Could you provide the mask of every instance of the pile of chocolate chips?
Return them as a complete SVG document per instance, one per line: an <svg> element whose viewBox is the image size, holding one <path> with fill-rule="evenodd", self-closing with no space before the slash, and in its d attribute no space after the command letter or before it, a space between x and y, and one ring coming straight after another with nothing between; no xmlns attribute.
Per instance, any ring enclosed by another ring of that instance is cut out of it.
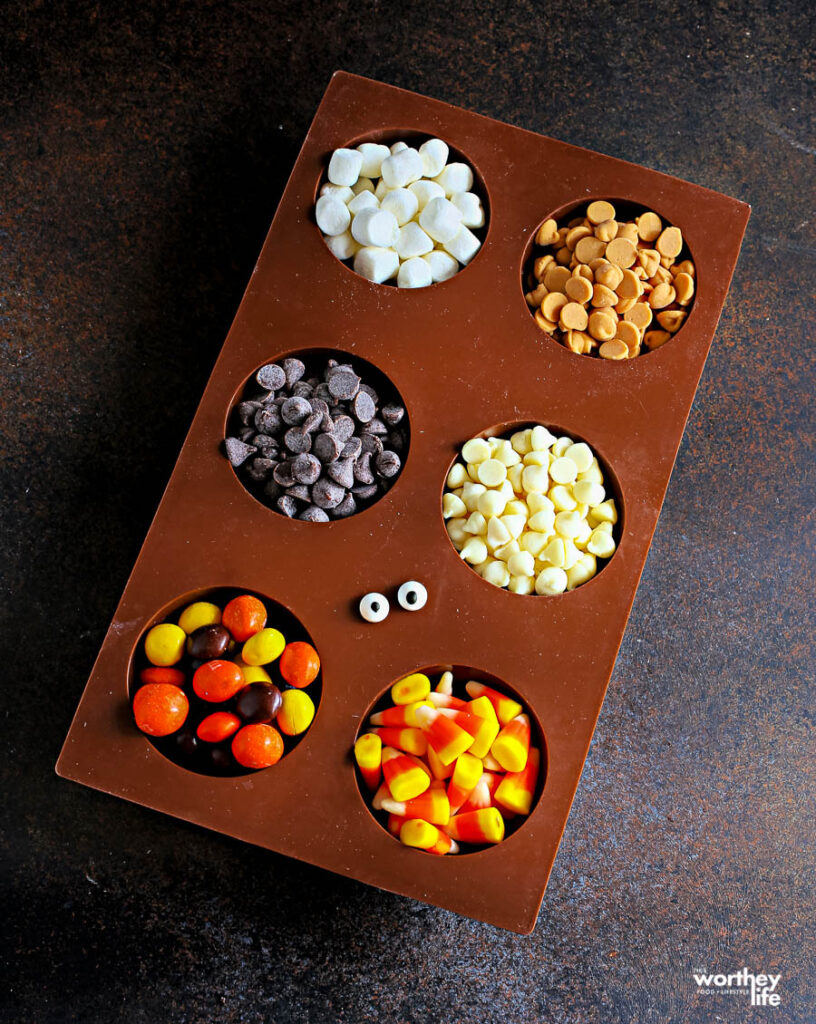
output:
<svg viewBox="0 0 816 1024"><path fill-rule="evenodd" d="M265 503L285 516L311 522L324 522L352 515L381 497L399 476L408 442L408 429L404 406L394 403L380 405L380 396L355 373L353 367L328 358L320 376L306 377L306 365L298 358L289 358L262 366L255 378L263 391L240 402L233 411L232 430L224 443L227 457L248 489Z"/></svg>

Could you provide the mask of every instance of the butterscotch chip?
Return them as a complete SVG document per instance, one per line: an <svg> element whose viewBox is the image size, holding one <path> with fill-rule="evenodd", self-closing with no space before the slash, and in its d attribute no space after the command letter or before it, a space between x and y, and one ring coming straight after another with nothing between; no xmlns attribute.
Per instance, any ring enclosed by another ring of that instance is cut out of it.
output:
<svg viewBox="0 0 816 1024"><path fill-rule="evenodd" d="M615 239L618 229L618 224L613 218L602 222L595 227L594 233L597 238L607 243Z"/></svg>
<svg viewBox="0 0 816 1024"><path fill-rule="evenodd" d="M654 286L662 282L671 284L673 282L673 278L669 270L662 266L658 266L658 267L650 280Z"/></svg>
<svg viewBox="0 0 816 1024"><path fill-rule="evenodd" d="M585 264L596 258L603 256L607 244L591 235L580 240L577 244L575 250L575 256L578 261Z"/></svg>
<svg viewBox="0 0 816 1024"><path fill-rule="evenodd" d="M661 309L675 301L676 293L674 287L668 283L662 282L653 288L649 296L649 305L654 309Z"/></svg>
<svg viewBox="0 0 816 1024"><path fill-rule="evenodd" d="M593 286L587 279L582 276L573 276L566 284L565 289L566 295L571 299L573 303L586 303L593 297Z"/></svg>
<svg viewBox="0 0 816 1024"><path fill-rule="evenodd" d="M567 282L570 278L570 272L566 267L558 266L552 264L546 271L543 284L544 283L549 292L562 292Z"/></svg>
<svg viewBox="0 0 816 1024"><path fill-rule="evenodd" d="M558 327L557 323L550 320L544 316L540 309L534 313L535 321L542 330L548 333L554 333Z"/></svg>
<svg viewBox="0 0 816 1024"><path fill-rule="evenodd" d="M675 333L682 325L687 316L687 312L680 310L665 310L657 314L656 318L661 327L665 330L671 333Z"/></svg>
<svg viewBox="0 0 816 1024"><path fill-rule="evenodd" d="M660 347L670 340L671 334L664 330L647 331L644 337L644 343L649 350L653 350Z"/></svg>
<svg viewBox="0 0 816 1024"><path fill-rule="evenodd" d="M622 273L622 278L615 290L620 298L637 298L642 294L643 288L640 281L632 271L628 269L624 269Z"/></svg>
<svg viewBox="0 0 816 1024"><path fill-rule="evenodd" d="M594 274L599 268L604 266L609 265L607 260L602 257L598 257L590 261L587 266Z"/></svg>
<svg viewBox="0 0 816 1024"><path fill-rule="evenodd" d="M660 255L655 249L641 249L638 253L638 262L645 272L647 278L651 278L659 268L660 264Z"/></svg>
<svg viewBox="0 0 816 1024"><path fill-rule="evenodd" d="M605 256L611 263L625 269L631 267L635 262L637 255L637 251L635 246L632 241L624 237L617 237L607 245Z"/></svg>
<svg viewBox="0 0 816 1024"><path fill-rule="evenodd" d="M532 307L539 307L546 295L548 291L547 287L543 283L539 283L536 288L529 293L528 300Z"/></svg>
<svg viewBox="0 0 816 1024"><path fill-rule="evenodd" d="M641 335L636 325L625 320L618 321L615 338L622 341L626 344L630 354L640 346L641 339Z"/></svg>
<svg viewBox="0 0 816 1024"><path fill-rule="evenodd" d="M548 267L555 262L552 254L547 254L536 259L534 263L533 270L535 278L541 281L545 274Z"/></svg>
<svg viewBox="0 0 816 1024"><path fill-rule="evenodd" d="M696 274L694 263L690 260L686 260L675 264L672 268L671 272L675 275L682 273L688 274L690 277L694 278Z"/></svg>
<svg viewBox="0 0 816 1024"><path fill-rule="evenodd" d="M662 222L660 218L656 213L650 211L646 212L636 219L637 229L639 238L646 242L651 242L658 238L662 230Z"/></svg>
<svg viewBox="0 0 816 1024"><path fill-rule="evenodd" d="M617 330L617 318L607 310L596 310L590 314L588 321L588 331L591 337L599 341L606 341L614 338Z"/></svg>
<svg viewBox="0 0 816 1024"><path fill-rule="evenodd" d="M591 304L595 308L605 308L614 306L618 302L618 297L614 291L604 285L596 284L593 288Z"/></svg>
<svg viewBox="0 0 816 1024"><path fill-rule="evenodd" d="M678 256L682 249L683 245L682 233L678 227L669 227L664 230L657 239L655 247L662 257L674 259Z"/></svg>
<svg viewBox="0 0 816 1024"><path fill-rule="evenodd" d="M624 317L625 321L630 322L640 330L644 330L651 322L652 318L652 311L648 303L644 302L636 302L630 309L626 311Z"/></svg>
<svg viewBox="0 0 816 1024"><path fill-rule="evenodd" d="M577 243L581 238L591 236L593 233L591 228L581 223L580 225L572 228L567 234L565 238L566 247L572 251L576 248Z"/></svg>
<svg viewBox="0 0 816 1024"><path fill-rule="evenodd" d="M565 245L556 251L556 260L558 264L566 266L570 263L572 256L572 252Z"/></svg>
<svg viewBox="0 0 816 1024"><path fill-rule="evenodd" d="M637 297L626 297L620 298L614 308L615 312L619 315L624 315L637 303Z"/></svg>
<svg viewBox="0 0 816 1024"><path fill-rule="evenodd" d="M623 277L623 269L615 264L604 261L595 271L595 281L613 290L615 290L620 283Z"/></svg>
<svg viewBox="0 0 816 1024"><path fill-rule="evenodd" d="M550 321L558 321L562 307L568 302L567 297L563 293L557 292L551 292L545 298L540 309L545 317Z"/></svg>
<svg viewBox="0 0 816 1024"><path fill-rule="evenodd" d="M567 346L570 350L579 354L590 354L597 343L590 335L583 331L569 331L566 336L567 340Z"/></svg>
<svg viewBox="0 0 816 1024"><path fill-rule="evenodd" d="M591 202L587 209L587 218L593 225L597 225L605 221L615 218L616 214L614 206L610 203L606 201L599 200Z"/></svg>
<svg viewBox="0 0 816 1024"><path fill-rule="evenodd" d="M537 233L535 241L539 246L547 246L553 244L556 240L558 236L557 222L553 219L547 219L540 227Z"/></svg>
<svg viewBox="0 0 816 1024"><path fill-rule="evenodd" d="M571 219L567 224L567 230L571 229L577 226L585 225L587 220L579 215Z"/></svg>
<svg viewBox="0 0 816 1024"><path fill-rule="evenodd" d="M628 239L635 246L639 240L636 224L632 222L626 222L624 223L619 223L617 237Z"/></svg>
<svg viewBox="0 0 816 1024"><path fill-rule="evenodd" d="M587 312L583 306L577 302L567 302L561 307L559 324L563 330L573 330L582 331L587 327L588 321Z"/></svg>
<svg viewBox="0 0 816 1024"><path fill-rule="evenodd" d="M572 277L581 277L592 283L594 279L592 270L589 265L583 264L577 264L572 271Z"/></svg>
<svg viewBox="0 0 816 1024"><path fill-rule="evenodd" d="M622 360L628 358L629 352L628 347L625 342L618 340L609 340L600 346L599 353L602 358L612 360Z"/></svg>
<svg viewBox="0 0 816 1024"><path fill-rule="evenodd" d="M674 285L677 301L682 305L688 304L691 300L694 294L695 285L693 277L685 271L677 275L674 279Z"/></svg>

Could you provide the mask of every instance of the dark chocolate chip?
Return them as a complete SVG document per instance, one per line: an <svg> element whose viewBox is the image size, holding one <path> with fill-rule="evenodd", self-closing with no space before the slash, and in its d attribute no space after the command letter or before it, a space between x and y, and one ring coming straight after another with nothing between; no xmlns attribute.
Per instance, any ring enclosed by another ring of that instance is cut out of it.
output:
<svg viewBox="0 0 816 1024"><path fill-rule="evenodd" d="M331 376L328 383L330 392L336 399L347 401L353 399L358 392L360 387L360 379L356 374L349 370L335 371Z"/></svg>
<svg viewBox="0 0 816 1024"><path fill-rule="evenodd" d="M353 469L353 473L355 480L364 485L369 485L374 483L374 476L371 469L371 453L365 452L355 461Z"/></svg>
<svg viewBox="0 0 816 1024"><path fill-rule="evenodd" d="M281 513L290 518L294 517L297 511L298 505L295 499L288 495L283 495L277 499L276 506Z"/></svg>
<svg viewBox="0 0 816 1024"><path fill-rule="evenodd" d="M345 496L346 492L344 488L329 480L321 478L312 486L312 500L315 505L322 509L328 509L333 508L341 502Z"/></svg>
<svg viewBox="0 0 816 1024"><path fill-rule="evenodd" d="M311 485L319 478L321 470L321 464L318 458L311 454L299 454L291 464L292 474L294 479L298 484Z"/></svg>
<svg viewBox="0 0 816 1024"><path fill-rule="evenodd" d="M309 522L329 522L329 517L323 509L311 504L299 514L298 519Z"/></svg>
<svg viewBox="0 0 816 1024"><path fill-rule="evenodd" d="M352 488L352 493L363 500L373 497L378 493L379 489L376 484L366 485L361 484Z"/></svg>
<svg viewBox="0 0 816 1024"><path fill-rule="evenodd" d="M371 433L365 431L360 434L361 447L363 452L367 452L375 456L379 455L383 449L383 445L380 439Z"/></svg>
<svg viewBox="0 0 816 1024"><path fill-rule="evenodd" d="M273 405L269 406L263 406L256 412L254 421L257 429L260 433L268 435L275 435L281 430L282 422L278 408Z"/></svg>
<svg viewBox="0 0 816 1024"><path fill-rule="evenodd" d="M287 495L301 501L310 502L311 498L310 490L307 486L300 484L296 484L285 491Z"/></svg>
<svg viewBox="0 0 816 1024"><path fill-rule="evenodd" d="M256 482L261 482L267 479L271 474L278 463L273 460L261 457L257 457L245 466L247 476L252 480Z"/></svg>
<svg viewBox="0 0 816 1024"><path fill-rule="evenodd" d="M331 510L331 515L335 518L344 518L354 514L357 509L357 504L352 494L347 493L345 497L335 508Z"/></svg>
<svg viewBox="0 0 816 1024"><path fill-rule="evenodd" d="M281 408L281 416L284 422L289 425L298 425L304 422L311 413L311 406L308 400L302 397L291 397L284 402Z"/></svg>
<svg viewBox="0 0 816 1024"><path fill-rule="evenodd" d="M330 479L345 488L349 488L353 486L355 482L353 462L349 459L339 459L327 466L327 474Z"/></svg>
<svg viewBox="0 0 816 1024"><path fill-rule="evenodd" d="M246 427L242 427L238 434L240 440L248 444L252 444L255 436L255 428L251 425Z"/></svg>
<svg viewBox="0 0 816 1024"><path fill-rule="evenodd" d="M312 446L312 436L304 432L300 427L292 426L286 433L284 437L285 446L292 452L299 454L309 452Z"/></svg>
<svg viewBox="0 0 816 1024"><path fill-rule="evenodd" d="M313 376L309 378L308 377L307 382L313 389L317 387L321 382L321 378Z"/></svg>
<svg viewBox="0 0 816 1024"><path fill-rule="evenodd" d="M358 457L362 450L362 443L360 437L352 437L347 441L340 454L340 457L344 459L349 458L353 460Z"/></svg>
<svg viewBox="0 0 816 1024"><path fill-rule="evenodd" d="M379 397L377 392L373 388L366 384L361 384L360 390L364 392L370 396L374 400L375 405L379 405Z"/></svg>
<svg viewBox="0 0 816 1024"><path fill-rule="evenodd" d="M375 417L370 420L365 429L370 433L382 437L386 436L388 434L388 430L385 424L381 419Z"/></svg>
<svg viewBox="0 0 816 1024"><path fill-rule="evenodd" d="M382 418L388 426L394 427L400 423L404 416L405 411L404 407L393 403L390 403L383 406L380 412Z"/></svg>
<svg viewBox="0 0 816 1024"><path fill-rule="evenodd" d="M335 461L339 456L342 448L342 444L334 434L325 433L321 433L316 436L313 445L313 449L315 456L319 459L321 463L327 464Z"/></svg>
<svg viewBox="0 0 816 1024"><path fill-rule="evenodd" d="M292 462L282 462L273 470L273 480L283 488L292 487L295 483L292 471Z"/></svg>
<svg viewBox="0 0 816 1024"><path fill-rule="evenodd" d="M250 455L254 454L256 450L254 446L250 445L239 439L230 437L225 439L225 448L227 457L233 466L237 467L243 464Z"/></svg>
<svg viewBox="0 0 816 1024"><path fill-rule="evenodd" d="M293 385L291 392L293 396L307 399L311 398L313 391L313 387L307 382L300 381Z"/></svg>
<svg viewBox="0 0 816 1024"><path fill-rule="evenodd" d="M393 451L383 451L376 459L376 468L378 473L382 476L388 478L394 477L399 473L401 466L401 461L399 456Z"/></svg>
<svg viewBox="0 0 816 1024"><path fill-rule="evenodd" d="M404 450L405 446L405 435L400 431L392 431L388 436L388 442L391 448L399 452Z"/></svg>
<svg viewBox="0 0 816 1024"><path fill-rule="evenodd" d="M341 415L336 417L333 421L331 432L342 442L345 442L353 436L355 431L355 423L351 417L345 415Z"/></svg>
<svg viewBox="0 0 816 1024"><path fill-rule="evenodd" d="M279 448L279 442L277 438L261 433L255 435L253 443L266 458L272 457L269 452L276 452Z"/></svg>
<svg viewBox="0 0 816 1024"><path fill-rule="evenodd" d="M238 419L244 425L248 425L254 422L254 417L257 410L261 407L261 403L257 401L245 401L238 404L236 408Z"/></svg>
<svg viewBox="0 0 816 1024"><path fill-rule="evenodd" d="M281 486L273 479L266 482L263 489L264 495L271 501L273 501L281 495Z"/></svg>
<svg viewBox="0 0 816 1024"><path fill-rule="evenodd" d="M303 362L296 358L291 357L283 360L283 367L286 383L290 388L304 376L306 367Z"/></svg>
<svg viewBox="0 0 816 1024"><path fill-rule="evenodd" d="M320 428L324 418L322 412L311 412L306 418L303 423L301 428L308 433L314 433Z"/></svg>
<svg viewBox="0 0 816 1024"><path fill-rule="evenodd" d="M282 387L286 382L286 376L284 371L279 365L272 363L264 366L259 369L256 375L257 382L264 388L269 391L275 391Z"/></svg>
<svg viewBox="0 0 816 1024"><path fill-rule="evenodd" d="M321 400L327 403L333 400L332 396L327 384L321 382L314 390L313 397Z"/></svg>
<svg viewBox="0 0 816 1024"><path fill-rule="evenodd" d="M358 421L362 423L367 423L375 416L376 408L373 398L365 392L360 390L355 397L352 403L352 410L353 414Z"/></svg>

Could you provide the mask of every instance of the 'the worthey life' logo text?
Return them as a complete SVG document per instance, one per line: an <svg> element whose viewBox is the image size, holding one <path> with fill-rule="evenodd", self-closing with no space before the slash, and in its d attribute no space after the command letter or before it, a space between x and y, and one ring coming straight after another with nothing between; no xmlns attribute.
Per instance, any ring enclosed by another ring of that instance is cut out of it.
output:
<svg viewBox="0 0 816 1024"><path fill-rule="evenodd" d="M728 974L715 974L693 973L700 994L738 994L750 992L752 1006L780 1006L781 996L776 990L782 974L754 974L745 967L736 972Z"/></svg>

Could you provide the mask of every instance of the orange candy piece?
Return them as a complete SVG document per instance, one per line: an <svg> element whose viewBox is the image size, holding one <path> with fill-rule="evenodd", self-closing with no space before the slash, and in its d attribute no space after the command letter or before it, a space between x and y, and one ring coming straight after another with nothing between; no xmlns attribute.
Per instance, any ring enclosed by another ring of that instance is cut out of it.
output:
<svg viewBox="0 0 816 1024"><path fill-rule="evenodd" d="M205 742L218 743L227 739L238 731L241 726L241 719L236 715L229 712L220 711L205 717L199 724L196 731L198 738Z"/></svg>
<svg viewBox="0 0 816 1024"><path fill-rule="evenodd" d="M245 594L239 596L227 603L222 615L222 624L238 643L243 643L266 626L267 614L264 604L257 598L252 595Z"/></svg>
<svg viewBox="0 0 816 1024"><path fill-rule="evenodd" d="M296 641L287 644L280 657L279 670L284 680L292 686L300 689L308 686L314 681L320 670L320 659L316 650L311 644L301 641Z"/></svg>
<svg viewBox="0 0 816 1024"><path fill-rule="evenodd" d="M217 660L213 660L201 665L193 675L193 689L197 696L206 701L216 703L228 700L235 696L246 684L243 673L238 665L232 662Z"/></svg>
<svg viewBox="0 0 816 1024"><path fill-rule="evenodd" d="M172 667L151 666L142 670L139 674L140 681L144 684L153 683L161 683L181 687L185 681L185 674L182 670Z"/></svg>
<svg viewBox="0 0 816 1024"><path fill-rule="evenodd" d="M167 736L177 731L185 723L189 710L189 702L187 697L179 687L165 683L150 683L140 687L133 700L133 713L137 726L142 732L155 737Z"/></svg>
<svg viewBox="0 0 816 1024"><path fill-rule="evenodd" d="M233 755L238 763L245 767L257 770L272 766L280 760L284 750L282 737L274 727L266 724L249 724L240 729L234 736L231 747Z"/></svg>

